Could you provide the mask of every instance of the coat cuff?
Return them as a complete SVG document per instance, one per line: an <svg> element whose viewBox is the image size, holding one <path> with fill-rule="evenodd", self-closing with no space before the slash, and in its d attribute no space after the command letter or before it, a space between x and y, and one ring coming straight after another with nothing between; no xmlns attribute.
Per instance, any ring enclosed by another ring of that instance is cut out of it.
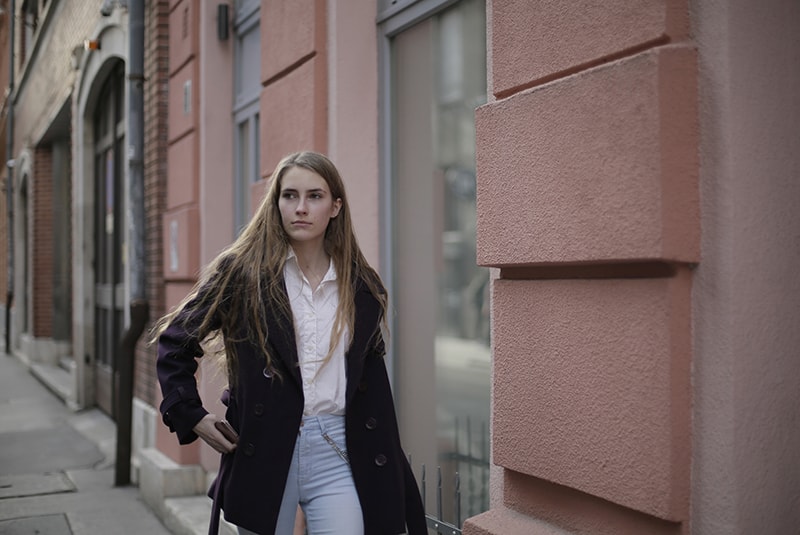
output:
<svg viewBox="0 0 800 535"><path fill-rule="evenodd" d="M208 412L203 407L199 396L195 390L188 391L180 387L161 402L161 409L163 422L171 431L176 433L180 444L189 444L198 438L193 429L196 425Z"/></svg>

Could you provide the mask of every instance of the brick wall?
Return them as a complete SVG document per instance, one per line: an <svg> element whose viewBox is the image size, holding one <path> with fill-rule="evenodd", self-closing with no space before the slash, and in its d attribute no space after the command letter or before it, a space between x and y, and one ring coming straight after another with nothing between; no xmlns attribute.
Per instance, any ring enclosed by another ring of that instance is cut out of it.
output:
<svg viewBox="0 0 800 535"><path fill-rule="evenodd" d="M51 337L53 326L53 272L54 266L53 213L52 154L50 148L37 148L34 152L31 181L32 189L31 196L32 220L29 227L32 239L30 244L31 252L32 285L35 290L32 294L33 320L32 331L33 337Z"/></svg>
<svg viewBox="0 0 800 535"><path fill-rule="evenodd" d="M47 27L47 42L40 43L37 52L31 49L32 44L28 44L28 53L33 55L28 58L23 71L17 73L17 98L15 110L15 150L19 151L27 144L34 143L38 141L65 100L72 92L75 75L71 61L73 49L77 46L82 46L84 40L90 37L91 33L101 16L99 12L103 0L62 0L58 2L51 2L47 13L40 13L40 24L43 16L52 17ZM20 27L18 23L16 36L18 40ZM19 10L22 2L17 2Z"/></svg>
<svg viewBox="0 0 800 535"><path fill-rule="evenodd" d="M165 209L167 166L168 65L169 39L169 0L150 0L145 7L145 79L144 98L145 102L144 129L144 182L145 188L147 296L150 308L150 325L165 312L162 248L162 215ZM146 345L148 334L146 330L137 348L135 370L135 396L152 405L156 405L155 348Z"/></svg>

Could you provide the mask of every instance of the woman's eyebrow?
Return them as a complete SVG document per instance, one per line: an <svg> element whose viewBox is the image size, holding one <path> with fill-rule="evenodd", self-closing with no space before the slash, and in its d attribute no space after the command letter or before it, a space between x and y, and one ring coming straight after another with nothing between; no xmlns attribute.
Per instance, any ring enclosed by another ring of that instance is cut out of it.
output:
<svg viewBox="0 0 800 535"><path fill-rule="evenodd" d="M328 193L326 192L328 191L323 188L312 188L307 190L303 190L303 192L308 193ZM286 192L298 193L299 191L298 189L294 188L286 188L281 191Z"/></svg>

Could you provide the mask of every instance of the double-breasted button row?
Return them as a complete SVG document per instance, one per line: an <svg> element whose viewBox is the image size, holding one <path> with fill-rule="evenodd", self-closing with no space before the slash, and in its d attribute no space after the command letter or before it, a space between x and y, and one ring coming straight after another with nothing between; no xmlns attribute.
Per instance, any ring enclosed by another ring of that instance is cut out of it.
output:
<svg viewBox="0 0 800 535"><path fill-rule="evenodd" d="M387 463L387 458L384 454L380 453L374 457L374 462L376 466L381 467L385 466ZM372 417L368 417L365 422L365 426L367 430L376 430L378 422L376 418Z"/></svg>

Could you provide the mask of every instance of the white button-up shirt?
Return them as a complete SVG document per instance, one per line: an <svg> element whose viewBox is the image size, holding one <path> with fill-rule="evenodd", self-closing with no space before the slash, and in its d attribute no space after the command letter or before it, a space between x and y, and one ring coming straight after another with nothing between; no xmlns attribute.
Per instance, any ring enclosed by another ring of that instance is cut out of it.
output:
<svg viewBox="0 0 800 535"><path fill-rule="evenodd" d="M327 364L321 366L328 352L339 299L336 271L332 259L324 277L316 289L312 291L310 284L300 268L294 251L290 248L283 272L292 313L296 339L296 343L305 399L304 415L326 414L345 415L346 376L345 371L345 348L349 334L346 327Z"/></svg>

